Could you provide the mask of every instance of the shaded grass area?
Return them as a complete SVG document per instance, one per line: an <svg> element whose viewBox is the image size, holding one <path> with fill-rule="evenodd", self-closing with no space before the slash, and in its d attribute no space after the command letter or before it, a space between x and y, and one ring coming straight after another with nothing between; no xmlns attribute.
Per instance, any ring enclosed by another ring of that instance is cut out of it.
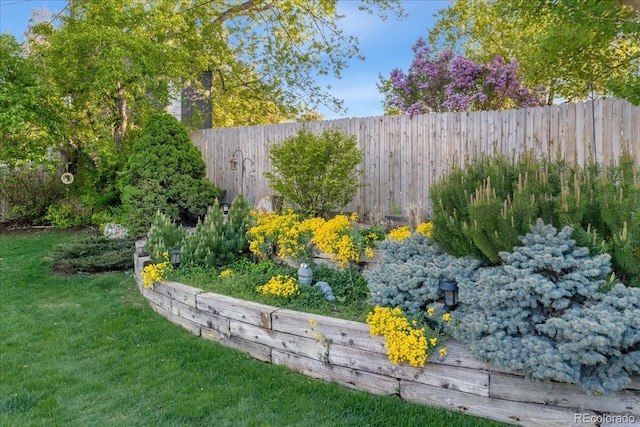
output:
<svg viewBox="0 0 640 427"><path fill-rule="evenodd" d="M34 233L16 233L0 235L0 408L0 426L65 426L72 425L115 426L452 426L496 426L501 424L446 411L402 402L399 398L374 396L302 376L282 367L256 361L241 353L195 337L154 313L138 293L131 272L94 275L64 276L52 273L50 262L45 260L49 249L58 243L75 239L79 235L47 231Z"/></svg>

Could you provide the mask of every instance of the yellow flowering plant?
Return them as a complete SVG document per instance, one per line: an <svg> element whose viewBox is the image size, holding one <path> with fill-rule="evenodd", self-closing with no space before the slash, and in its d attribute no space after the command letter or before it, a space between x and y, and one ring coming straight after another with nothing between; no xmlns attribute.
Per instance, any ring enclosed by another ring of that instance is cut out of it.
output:
<svg viewBox="0 0 640 427"><path fill-rule="evenodd" d="M265 258L275 255L283 258L287 257L297 259L310 256L310 242L313 231L325 221L321 218L314 218L302 220L299 215L290 210L280 213L258 214L256 225L250 228L248 233L250 250L254 255Z"/></svg>
<svg viewBox="0 0 640 427"><path fill-rule="evenodd" d="M397 307L392 309L387 307L375 306L372 312L367 315L366 322L370 326L370 335L382 336L386 339L385 344L388 350L388 358L393 363L408 362L411 366L424 367L431 350L437 346L438 342L437 334L425 327L418 327L418 322L407 318L401 309Z"/></svg>
<svg viewBox="0 0 640 427"><path fill-rule="evenodd" d="M169 272L173 270L173 267L169 261L169 255L167 251L162 254L164 261L158 263L146 265L142 271L143 285L146 288L150 288L153 283L165 281Z"/></svg>
<svg viewBox="0 0 640 427"><path fill-rule="evenodd" d="M438 314L437 310L433 307L429 307L426 312L427 318L430 322L431 325L437 325L435 329L436 334L440 335L443 325L447 328L449 327L452 320L452 315L448 312L443 313L440 317L440 322L438 319ZM443 347L439 349L439 357L444 358L447 354L447 347Z"/></svg>
<svg viewBox="0 0 640 427"><path fill-rule="evenodd" d="M424 222L420 224L417 226L415 231L424 235L429 238L431 238L433 234L433 224L430 220L429 222Z"/></svg>
<svg viewBox="0 0 640 427"><path fill-rule="evenodd" d="M259 286L256 289L257 292L267 295L272 295L284 297L287 297L300 294L300 290L297 279L288 275L276 275L269 280L265 285Z"/></svg>
<svg viewBox="0 0 640 427"><path fill-rule="evenodd" d="M403 241L411 236L412 232L409 226L400 226L393 229L388 233L386 237L392 240ZM433 226L432 222L427 222L425 223L421 223L416 227L415 232L420 233L424 235L429 238L431 238L433 234Z"/></svg>
<svg viewBox="0 0 640 427"><path fill-rule="evenodd" d="M387 234L387 238L393 240L402 241L411 236L411 231L409 226L400 226L393 229Z"/></svg>
<svg viewBox="0 0 640 427"><path fill-rule="evenodd" d="M319 250L330 255L341 267L345 267L349 262L359 262L363 255L373 257L373 251L376 241L384 240L384 233L381 226L366 228L357 225L357 215L353 214L349 216L342 214L337 215L331 219L316 218L302 219L294 211L289 210L280 214L276 213L259 216L255 226L250 229L248 234L250 242L249 247L253 254L264 258L274 255L285 258L302 259L311 257L311 244L316 246Z"/></svg>
<svg viewBox="0 0 640 427"><path fill-rule="evenodd" d="M331 255L332 259L338 261L340 267L344 267L350 262L360 262L363 255L370 257L374 256L373 250L376 242L384 239L384 234L381 226L375 226L368 228L361 227L356 224L358 218L356 213L349 215L340 214L325 222L315 230L311 241L321 251Z"/></svg>
<svg viewBox="0 0 640 427"><path fill-rule="evenodd" d="M222 279L225 278L232 277L233 275L234 274L232 269L225 269L221 271L220 271L217 277Z"/></svg>

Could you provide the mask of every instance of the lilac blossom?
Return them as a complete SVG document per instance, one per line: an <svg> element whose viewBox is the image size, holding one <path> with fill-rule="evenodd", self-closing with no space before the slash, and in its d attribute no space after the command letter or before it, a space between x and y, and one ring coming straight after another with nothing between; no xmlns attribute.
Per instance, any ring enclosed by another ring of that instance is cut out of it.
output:
<svg viewBox="0 0 640 427"><path fill-rule="evenodd" d="M385 107L398 110L405 114L413 115L431 112L488 110L537 106L545 103L539 88L535 90L523 86L516 60L506 63L502 57L498 56L486 64L479 64L461 55L455 55L451 50L446 50L436 57L432 59L432 51L423 38L419 38L412 48L415 56L407 73L398 68L391 71L389 79L382 89L385 94Z"/></svg>

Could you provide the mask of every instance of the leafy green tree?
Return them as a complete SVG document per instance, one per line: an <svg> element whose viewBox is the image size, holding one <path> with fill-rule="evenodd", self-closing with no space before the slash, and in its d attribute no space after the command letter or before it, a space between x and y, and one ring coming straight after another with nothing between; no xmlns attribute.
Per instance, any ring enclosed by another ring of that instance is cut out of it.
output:
<svg viewBox="0 0 640 427"><path fill-rule="evenodd" d="M363 161L363 153L357 148L356 136L348 136L336 129L325 130L321 135L316 135L303 128L298 134L286 139L281 143L270 147L269 157L275 172L266 172L265 175L272 189L280 193L286 202L292 203L311 216L325 216L338 208L343 207L351 201L359 186L359 172L356 166Z"/></svg>
<svg viewBox="0 0 640 427"><path fill-rule="evenodd" d="M31 49L40 57L73 110L69 124L83 132L85 138L78 137L74 143L83 143L95 155L119 151L129 128L134 127L148 109L168 102L172 92L186 86L198 87L201 72L206 70L212 73L213 86L207 95L213 104L213 123L218 126L245 125L290 120L322 103L339 108L341 103L315 84L315 75L332 73L339 75L349 59L358 55L357 40L344 34L338 25L340 17L336 11L336 0L293 0L285 2L258 0L203 1L197 0L75 0L69 5L71 13L60 17L61 26L44 23L34 27ZM384 15L400 3L396 0L373 1L363 0L363 5L371 4Z"/></svg>
<svg viewBox="0 0 640 427"><path fill-rule="evenodd" d="M51 162L50 148L59 146L61 141L61 125L60 114L62 104L44 78L42 71L35 62L23 56L20 46L11 34L0 35L0 163L11 167L29 162L40 164Z"/></svg>
<svg viewBox="0 0 640 427"><path fill-rule="evenodd" d="M131 234L138 235L146 232L153 220L155 213L159 210L173 221L179 221L184 224L192 226L196 224L199 218L206 214L208 206L214 204L221 192L206 177L206 168L199 151L191 142L185 127L172 116L165 113L157 113L149 118L134 142L133 151L126 164L119 181L123 204L127 214L127 225Z"/></svg>
<svg viewBox="0 0 640 427"><path fill-rule="evenodd" d="M76 176L79 198L92 207L113 203L119 198L114 186L115 172L121 168L132 149L132 142L146 118L187 86L212 103L212 121L215 126L236 126L279 122L294 119L322 103L339 109L341 104L315 83L315 76L332 73L339 76L349 59L359 55L356 39L345 35L339 25L341 17L336 12L337 0L293 0L289 1L243 0L210 1L194 0L74 0L68 4L66 13L32 26L26 51L41 71L58 99L64 101L62 133L65 137L62 145ZM392 12L402 13L398 0L362 0L361 4L384 15ZM211 72L212 84L210 89L202 87L200 80L203 71ZM41 148L50 146L48 140Z"/></svg>
<svg viewBox="0 0 640 427"><path fill-rule="evenodd" d="M617 0L457 0L440 12L438 21L428 36L432 45L462 50L466 56L477 61L486 62L496 55L517 60L523 73L525 84L530 87L545 86L548 90L547 100L550 104L557 97L572 101L587 99L590 95L605 96L614 95L640 101L637 61L640 56L640 22L638 18L638 11L625 2Z"/></svg>

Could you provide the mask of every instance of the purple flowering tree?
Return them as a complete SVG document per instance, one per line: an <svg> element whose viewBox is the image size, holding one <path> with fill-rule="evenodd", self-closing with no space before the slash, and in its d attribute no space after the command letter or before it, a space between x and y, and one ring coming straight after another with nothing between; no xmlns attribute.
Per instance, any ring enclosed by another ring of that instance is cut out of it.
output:
<svg viewBox="0 0 640 427"><path fill-rule="evenodd" d="M432 51L420 37L412 48L415 55L407 74L399 69L393 69L388 80L382 79L379 88L385 96L384 104L387 111L396 111L411 115L433 112L490 110L537 106L545 103L541 91L524 87L518 72L518 64L514 61L507 63L500 56L496 56L493 61L485 64L478 64L461 55L454 55L450 50L446 50L436 57L432 59Z"/></svg>

